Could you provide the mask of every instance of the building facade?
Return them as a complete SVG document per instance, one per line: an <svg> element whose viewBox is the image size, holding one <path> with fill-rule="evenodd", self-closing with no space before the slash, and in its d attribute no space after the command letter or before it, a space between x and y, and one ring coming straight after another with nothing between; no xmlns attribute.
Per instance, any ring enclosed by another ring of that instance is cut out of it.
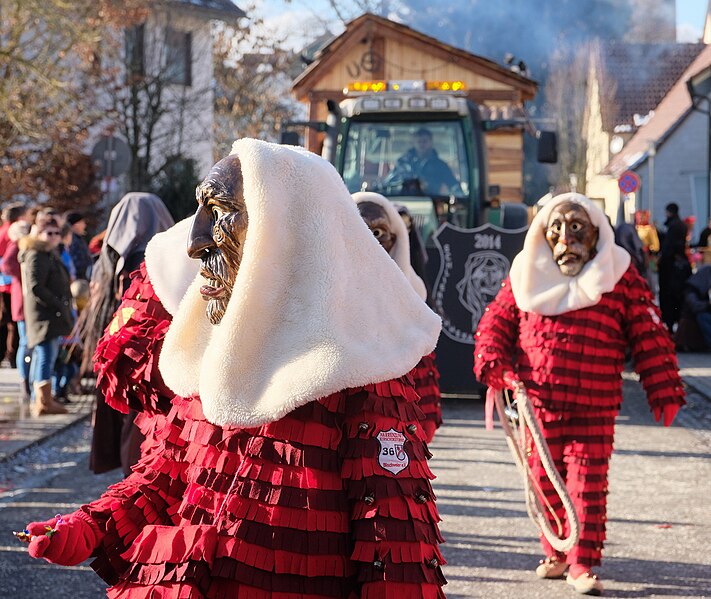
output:
<svg viewBox="0 0 711 599"><path fill-rule="evenodd" d="M359 80L455 80L464 82L468 97L480 106L485 119L521 117L523 104L533 98L537 91L537 83L515 71L487 59L453 47L404 25L372 14L365 14L348 23L344 32L323 46L315 55L315 59L303 73L296 78L292 89L297 99L307 105L308 117L310 121L325 121L327 116L326 100L339 102L344 98L343 89L351 82ZM523 197L523 132L519 126L489 132L485 136L488 156L489 184L499 186L501 200L521 202ZM308 130L305 137L305 147L319 153L320 139L316 131Z"/></svg>

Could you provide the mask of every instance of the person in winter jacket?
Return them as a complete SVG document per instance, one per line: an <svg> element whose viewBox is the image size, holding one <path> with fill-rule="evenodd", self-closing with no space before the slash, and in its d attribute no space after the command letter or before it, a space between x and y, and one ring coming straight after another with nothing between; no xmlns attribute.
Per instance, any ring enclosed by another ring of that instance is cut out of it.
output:
<svg viewBox="0 0 711 599"><path fill-rule="evenodd" d="M19 241L30 232L30 224L22 220L18 220L11 225L8 230L8 243L0 265L0 269L5 276L11 277L11 305L12 319L17 328L18 340L18 347L16 357L16 367L20 375L22 392L25 401L29 402L31 394L29 385L30 365L30 360L25 323L21 270L20 264L18 260L19 248Z"/></svg>
<svg viewBox="0 0 711 599"><path fill-rule="evenodd" d="M683 300L683 288L686 281L693 272L687 254L687 242L688 228L679 216L679 206L673 202L664 207L667 218L665 222L666 231L661 241L660 252L658 264L659 276L659 303L663 320L670 332L673 333L680 317Z"/></svg>
<svg viewBox="0 0 711 599"><path fill-rule="evenodd" d="M614 243L614 236L603 212L584 196L573 193L553 197L535 217L526 236L523 249L514 259L507 279L481 319L475 337L475 373L480 381L496 389L524 384L556 466L566 484L581 525L580 540L566 555L555 551L544 537L540 537L546 558L535 571L540 578L564 577L580 593L600 595L604 587L591 568L600 565L605 534L608 465L613 446L615 419L622 401L622 373L628 347L655 418L669 426L685 399L672 341L645 281L631 265L630 255ZM531 468L558 517L565 523L564 509L544 471L537 450L532 451Z"/></svg>
<svg viewBox="0 0 711 599"><path fill-rule="evenodd" d="M145 265L132 284L97 348L98 376L108 402L126 412L131 405L153 412L143 457L128 477L74 513L27 526L30 554L59 564L74 565L93 555L93 566L111 585L108 597L303 599L444 598L436 510L416 394L409 372L436 344L441 322L415 293L363 223L355 205L335 169L320 157L301 149L246 139L235 142L231 156L217 163L197 190L196 215L154 238L146 250ZM194 266L183 266L186 246Z"/></svg>
<svg viewBox="0 0 711 599"><path fill-rule="evenodd" d="M403 192L424 193L430 195L446 195L452 193L461 193L461 189L458 181L448 164L440 158L434 146L433 132L426 128L421 127L413 135L413 146L397 159L395 167L386 180L386 185L391 185L398 181L403 187Z"/></svg>
<svg viewBox="0 0 711 599"><path fill-rule="evenodd" d="M34 410L36 415L67 413L66 409L52 397L52 376L59 349L61 337L70 333L74 325L71 306L70 277L57 251L61 238L61 229L57 220L50 216L39 214L34 226L35 233L20 239L18 259L21 265L24 310L28 345L32 350L30 378L34 395Z"/></svg>
<svg viewBox="0 0 711 599"><path fill-rule="evenodd" d="M711 265L706 265L698 269L686 282L684 289L684 302L682 315L695 320L702 335L707 350L711 350Z"/></svg>
<svg viewBox="0 0 711 599"><path fill-rule="evenodd" d="M131 192L124 195L111 211L100 255L92 271L90 302L80 318L78 327L83 348L83 371L90 371L92 367L92 358L98 342L104 332L130 283L130 275L139 268L144 259L145 248L155 234L166 230L173 225L174 221L163 201L156 195L144 192ZM139 460L142 437L134 422L136 411L131 409L128 414L122 414L108 406L102 393L97 392L93 421L93 431L89 464L90 469L97 474L121 467L125 475L131 474L131 467Z"/></svg>
<svg viewBox="0 0 711 599"><path fill-rule="evenodd" d="M72 232L71 238L66 246L76 269L76 275L78 279L89 279L91 268L93 261L84 237L86 233L87 223L84 215L75 211L70 211L64 215L66 222L70 227Z"/></svg>
<svg viewBox="0 0 711 599"><path fill-rule="evenodd" d="M19 340L16 324L12 317L12 303L11 294L12 280L10 275L2 274L0 278L0 360L7 359L10 363L11 367L15 367L16 363ZM6 206L2 211L2 223L0 227L0 257L4 256L11 242L9 235L9 229L16 222L26 220L28 210L26 206L20 203L14 203Z"/></svg>
<svg viewBox="0 0 711 599"><path fill-rule="evenodd" d="M427 290L424 282L416 272L411 262L412 256L406 224L394 205L383 195L371 192L356 192L353 197L365 222L381 245L395 261L423 301L427 301ZM442 423L441 394L438 381L439 375L435 360L435 351L420 360L413 373L417 392L420 396L419 406L425 415L424 428L428 444L433 440L436 431Z"/></svg>

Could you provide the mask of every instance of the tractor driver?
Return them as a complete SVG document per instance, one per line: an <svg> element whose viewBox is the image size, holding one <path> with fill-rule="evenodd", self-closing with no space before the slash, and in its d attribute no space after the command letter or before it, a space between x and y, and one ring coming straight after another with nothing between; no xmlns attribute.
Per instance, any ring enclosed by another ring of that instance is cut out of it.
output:
<svg viewBox="0 0 711 599"><path fill-rule="evenodd" d="M392 178L403 178L403 192L423 193L430 195L446 195L460 191L459 182L446 162L439 157L434 147L432 131L423 127L414 132L413 146L404 153L397 161Z"/></svg>

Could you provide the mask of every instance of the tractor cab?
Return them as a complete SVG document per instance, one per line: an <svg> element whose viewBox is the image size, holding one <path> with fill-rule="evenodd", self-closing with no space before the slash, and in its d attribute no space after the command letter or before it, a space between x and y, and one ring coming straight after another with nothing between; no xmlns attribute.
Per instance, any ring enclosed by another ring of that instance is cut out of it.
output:
<svg viewBox="0 0 711 599"><path fill-rule="evenodd" d="M387 82L365 82L349 85L347 98L332 109L337 110L338 134L335 155L331 157L350 191L375 191L408 208L424 239L428 240L443 221L459 227L470 228L479 224L480 209L484 201L485 157L479 127L474 127L478 116L475 106L464 97L462 82L391 81Z"/></svg>

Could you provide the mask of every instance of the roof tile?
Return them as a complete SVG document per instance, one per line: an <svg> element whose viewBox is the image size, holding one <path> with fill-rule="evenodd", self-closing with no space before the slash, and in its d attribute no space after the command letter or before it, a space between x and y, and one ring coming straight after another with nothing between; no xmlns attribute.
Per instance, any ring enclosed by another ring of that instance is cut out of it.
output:
<svg viewBox="0 0 711 599"><path fill-rule="evenodd" d="M693 75L711 65L711 45L703 46L703 49L678 77L671 88L657 105L653 106L654 114L645 124L641 126L625 145L622 151L613 158L603 172L616 176L636 163L649 149L650 143L657 145L663 141L673 129L691 109L691 99L686 88L686 80Z"/></svg>
<svg viewBox="0 0 711 599"><path fill-rule="evenodd" d="M656 43L633 43L610 42L602 45L601 56L604 71L614 85L614 101L602 109L603 127L605 131L612 132L617 125L631 125L634 131L636 127L634 115L645 116L657 106L685 70L704 48L704 44Z"/></svg>
<svg viewBox="0 0 711 599"><path fill-rule="evenodd" d="M230 18L239 18L246 15L232 0L170 0L177 4L192 6L199 9L203 9L209 12L216 17Z"/></svg>

